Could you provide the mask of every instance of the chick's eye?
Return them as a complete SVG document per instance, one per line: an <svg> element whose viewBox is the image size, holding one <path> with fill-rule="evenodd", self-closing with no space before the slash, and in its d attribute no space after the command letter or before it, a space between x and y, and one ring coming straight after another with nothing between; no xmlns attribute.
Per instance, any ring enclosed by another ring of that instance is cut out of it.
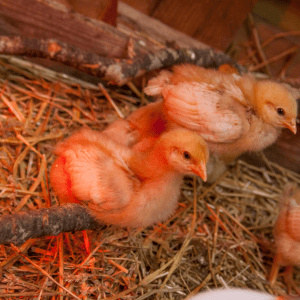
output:
<svg viewBox="0 0 300 300"><path fill-rule="evenodd" d="M188 151L184 151L183 153L183 157L188 160L191 159L191 155Z"/></svg>
<svg viewBox="0 0 300 300"><path fill-rule="evenodd" d="M285 113L284 109L280 108L277 108L277 114L280 116L284 116L285 114Z"/></svg>

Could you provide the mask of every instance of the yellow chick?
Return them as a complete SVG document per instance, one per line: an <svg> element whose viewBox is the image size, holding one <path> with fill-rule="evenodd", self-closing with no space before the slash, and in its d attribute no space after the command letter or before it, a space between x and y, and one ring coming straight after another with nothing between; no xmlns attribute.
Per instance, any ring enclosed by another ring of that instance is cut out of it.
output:
<svg viewBox="0 0 300 300"><path fill-rule="evenodd" d="M207 169L210 183L224 172L227 164L240 155L245 152L261 150L274 143L283 128L287 128L296 134L297 129L296 125L297 105L295 98L282 85L272 81L257 81L250 75L239 76L188 64L174 66L173 72L163 71L156 77L150 80L145 91L148 95L153 95L159 98L157 102L149 104L136 110L125 120L118 120L109 126L103 133L107 133L109 137L122 144L131 147L141 140L159 137L162 133L175 128L185 128L196 132L206 141L210 154L210 159Z"/></svg>
<svg viewBox="0 0 300 300"><path fill-rule="evenodd" d="M150 80L145 92L150 95L162 96L163 102L156 108L163 111L167 122L173 122L181 126L195 131L202 136L207 143L211 153L227 157L236 157L245 151L258 151L272 144L278 136L282 128L287 128L296 133L297 129L296 125L297 107L296 101L288 91L280 84L270 81L258 81L249 75L239 76L188 64L173 67L173 72L164 71L157 77Z"/></svg>
<svg viewBox="0 0 300 300"><path fill-rule="evenodd" d="M176 207L183 175L188 174L196 174L206 181L206 164L208 160L208 152L206 144L200 136L193 132L183 129L172 130L162 134L159 138L151 140L149 144L146 138L132 148L123 145L107 137L106 133L83 129L58 145L55 152L58 156L52 166L50 173L50 182L61 203L78 202L89 206L99 220L106 223L126 227L142 227L166 220L174 211Z"/></svg>
<svg viewBox="0 0 300 300"><path fill-rule="evenodd" d="M286 265L286 269L284 273L284 280L287 286L288 292L290 293L292 286L300 296L300 290L296 285L293 279L293 265L300 265L300 191L295 184L288 184L284 190L280 204L278 217L275 224L274 231L274 235L276 251L269 279L272 287L274 285L278 275L279 268Z"/></svg>
<svg viewBox="0 0 300 300"><path fill-rule="evenodd" d="M244 152L261 150L274 143L283 128L287 128L296 134L297 129L296 125L297 103L293 96L280 84L270 81L257 81L250 75L239 76L235 74L228 74L220 71L207 69L193 65L186 64L173 67L173 72L163 71L156 77L150 80L145 91L148 95L157 96L159 100L135 111L127 118L127 122L123 129L119 126L118 130L111 130L111 137L129 146L133 145L144 138L156 137L168 130L180 127L195 131L207 142L211 158L208 167L209 181L214 181L226 168L227 164ZM112 123L112 127L117 125Z"/></svg>

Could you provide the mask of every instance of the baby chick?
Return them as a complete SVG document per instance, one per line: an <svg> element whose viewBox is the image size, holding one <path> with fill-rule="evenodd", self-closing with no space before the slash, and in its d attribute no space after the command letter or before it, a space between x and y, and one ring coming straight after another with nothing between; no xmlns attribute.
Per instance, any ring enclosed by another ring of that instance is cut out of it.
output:
<svg viewBox="0 0 300 300"><path fill-rule="evenodd" d="M227 289L215 289L208 291L202 292L198 294L193 297L189 298L189 300L243 300L278 300L289 299L281 296L275 296L262 292L248 289L234 288L229 288Z"/></svg>
<svg viewBox="0 0 300 300"><path fill-rule="evenodd" d="M292 286L299 295L300 293L300 289L298 288L293 280L293 265L300 265L300 189L297 189L297 186L293 184L288 184L284 190L280 204L278 217L275 224L274 233L276 251L269 279L272 287L277 279L279 268L286 265L286 269L284 273L284 280L290 293Z"/></svg>
<svg viewBox="0 0 300 300"><path fill-rule="evenodd" d="M195 133L184 129L172 130L162 134L159 138L151 140L151 144L145 139L130 148L108 138L105 133L84 129L72 136L57 147L55 153L59 156L54 162L50 172L50 180L54 191L62 203L71 202L77 202L88 205L98 219L108 224L112 224L124 227L142 227L166 220L175 210L180 190L180 185L184 174L196 174L206 181L206 165L208 158L208 151L205 143L201 137Z"/></svg>
<svg viewBox="0 0 300 300"><path fill-rule="evenodd" d="M186 64L173 67L173 72L162 71L159 76L150 80L145 91L148 95L158 96L159 100L133 112L127 119L130 126L126 125L122 130L115 131L116 139L131 147L139 140L149 137L157 137L164 131L180 127L195 131L206 141L210 152L210 160L208 166L208 181L213 182L226 170L226 165L244 152L261 150L272 144L278 137L282 128L288 128L295 134L297 130L296 124L297 104L293 96L280 84L270 81L257 81L250 75L239 76L235 74L230 74L215 70L206 69L194 65Z"/></svg>
<svg viewBox="0 0 300 300"><path fill-rule="evenodd" d="M149 95L162 96L163 102L157 105L157 109L163 110L166 120L195 131L205 139L211 153L229 159L234 158L246 151L258 151L272 144L278 136L282 128L287 128L296 133L296 125L297 103L290 93L280 84L270 81L258 81L249 75L239 76L188 64L173 67L173 72L162 71L160 75L150 81L145 91Z"/></svg>

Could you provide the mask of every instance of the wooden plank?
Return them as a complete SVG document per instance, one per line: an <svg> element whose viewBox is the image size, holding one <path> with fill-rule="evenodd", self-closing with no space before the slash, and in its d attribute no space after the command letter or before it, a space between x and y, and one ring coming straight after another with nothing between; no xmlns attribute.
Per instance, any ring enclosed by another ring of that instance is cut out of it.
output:
<svg viewBox="0 0 300 300"><path fill-rule="evenodd" d="M179 47L186 48L194 47L199 48L208 48L208 46L203 43L192 38L186 34L181 32L166 25L160 21L146 15L134 8L119 0L118 10L119 16L117 27L123 30L127 29L126 22L121 20L125 18L130 25L132 27L137 31L162 44L165 45L166 41L174 41ZM124 23L124 25L121 24Z"/></svg>
<svg viewBox="0 0 300 300"><path fill-rule="evenodd" d="M125 57L129 36L121 32L115 28L101 21L90 19L82 15L69 10L64 6L54 1L38 0L16 0L12 1L8 0L0 0L0 34L5 35L17 35L34 37L39 38L56 38L63 41L81 48L104 56L108 55L112 57ZM140 47L141 51L144 48Z"/></svg>
<svg viewBox="0 0 300 300"><path fill-rule="evenodd" d="M114 57L127 57L128 42L130 38L134 40L134 48L142 53L156 50L160 48L159 43L165 45L165 41L174 41L181 47L197 47L201 48L208 47L203 44L178 31L173 29L154 19L145 15L125 4L120 1L118 11L121 17L125 17L131 23L137 24L137 28L142 30L143 35L135 34L136 30L132 30L123 25L121 19L117 29L101 21L89 18L77 13L58 2L49 0L17 0L13 1L7 0L2 0L0 3L0 35L16 35L40 38L55 38L89 51L100 55Z"/></svg>
<svg viewBox="0 0 300 300"><path fill-rule="evenodd" d="M198 39L207 44L218 49L225 50L229 45L232 41L235 35L241 27L247 16L253 8L257 0L246 0L242 1L238 0L222 0L224 1L214 2L217 6L214 5L207 7L207 11L201 11L204 17L206 13L206 18L202 19L198 26L197 32L192 36L197 39ZM205 7L201 8L204 9Z"/></svg>
<svg viewBox="0 0 300 300"><path fill-rule="evenodd" d="M82 14L91 18L100 19L99 17L104 10L109 0L55 0L68 6L68 5L77 12L81 13Z"/></svg>
<svg viewBox="0 0 300 300"><path fill-rule="evenodd" d="M288 4L288 5L287 9L283 12L281 11L282 14L279 26L285 30L289 31L291 30L295 30L295 31L299 30L300 24L300 4L299 0L291 0ZM286 3L285 1L282 2Z"/></svg>
<svg viewBox="0 0 300 300"><path fill-rule="evenodd" d="M160 22L145 15L125 4L119 6L119 11L120 19L127 19L129 26L118 20L118 28L115 28L100 21L91 19L75 12L62 3L55 2L50 0L16 0L12 6L10 0L4 0L0 2L0 35L19 35L24 37L47 38L55 38L76 46L85 50L99 54L103 56L128 58L127 54L129 49L136 54L154 52L159 49L164 45L166 40L172 40L181 47L189 48L191 47L204 48L206 46L190 37L171 28L165 25ZM90 81L97 82L98 79L56 62L41 58L26 58L35 63L40 64L56 71L66 73ZM132 24L137 24L137 29L131 27ZM141 24L137 23L141 20Z"/></svg>
<svg viewBox="0 0 300 300"><path fill-rule="evenodd" d="M168 25L193 37L210 46L223 50L228 46L237 31L241 26L247 15L253 8L257 0L243 0L245 1L235 0L205 1L183 0L163 0L165 1L159 1L151 13L149 8L143 8L144 11L148 13L153 17ZM142 2L138 4L133 0L124 0L129 4L133 5L137 8L141 8L141 5L146 1L138 1Z"/></svg>
<svg viewBox="0 0 300 300"><path fill-rule="evenodd" d="M159 1L157 0L149 0L145 1L141 0L123 0L123 2L146 15L152 16L151 15L159 3Z"/></svg>
<svg viewBox="0 0 300 300"><path fill-rule="evenodd" d="M75 10L75 11L91 18L98 19L111 25L116 27L118 0L55 0L70 8Z"/></svg>

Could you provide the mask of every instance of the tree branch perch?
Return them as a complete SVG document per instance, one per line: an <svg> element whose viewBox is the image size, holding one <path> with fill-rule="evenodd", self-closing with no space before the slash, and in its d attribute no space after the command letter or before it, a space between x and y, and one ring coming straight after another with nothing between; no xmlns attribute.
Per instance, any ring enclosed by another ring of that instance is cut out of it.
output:
<svg viewBox="0 0 300 300"><path fill-rule="evenodd" d="M46 58L68 65L86 73L90 74L119 85L123 85L128 81L145 73L159 68L168 67L176 64L185 63L190 63L206 67L216 68L223 64L230 64L237 68L240 73L245 72L244 68L235 62L227 55L221 52L217 52L211 49L199 49L195 48L185 49L162 49L154 53L143 54L132 59L118 59L103 57L68 44L54 39L40 39L15 36L16 37L0 36L0 54L15 55L21 55Z"/></svg>
<svg viewBox="0 0 300 300"><path fill-rule="evenodd" d="M88 208L78 204L73 203L71 204L67 204L60 206L54 206L50 208L26 211L8 215L4 215L0 217L0 244L7 244L12 243L19 246L29 239L57 235L62 232L79 231L89 229L95 229L105 225L98 222L93 216Z"/></svg>

